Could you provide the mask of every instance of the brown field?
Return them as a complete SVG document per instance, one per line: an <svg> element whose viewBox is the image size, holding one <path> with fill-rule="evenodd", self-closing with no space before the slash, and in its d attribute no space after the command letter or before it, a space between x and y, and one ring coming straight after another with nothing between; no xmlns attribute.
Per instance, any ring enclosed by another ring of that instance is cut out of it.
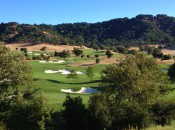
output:
<svg viewBox="0 0 175 130"><path fill-rule="evenodd" d="M69 50L73 50L74 47L79 48L81 47L79 46L63 45L56 45L44 43L39 44L25 43L12 43L10 44L6 44L7 48L8 47L12 50L16 50L16 48L20 49L21 48L27 48L28 51L40 51L41 48L45 46L47 47L47 51L50 52L58 51ZM84 49L90 49L86 47L84 46L83 45Z"/></svg>
<svg viewBox="0 0 175 130"><path fill-rule="evenodd" d="M173 56L175 56L175 46L174 48L172 47L170 48L168 48L162 49L162 52L164 55L169 54ZM130 47L129 50L139 50L139 47ZM158 47L158 45L147 45L153 47Z"/></svg>
<svg viewBox="0 0 175 130"><path fill-rule="evenodd" d="M162 53L165 54L169 54L175 56L175 50L166 49L162 49Z"/></svg>
<svg viewBox="0 0 175 130"><path fill-rule="evenodd" d="M69 64L68 66L74 67L81 66L91 66L95 64L96 64L95 61L96 60L92 61L82 62L77 62ZM107 58L103 59L100 59L100 63L98 64L110 64L116 63L120 62L115 60L117 59L111 58Z"/></svg>
<svg viewBox="0 0 175 130"><path fill-rule="evenodd" d="M161 61L160 59L157 59L158 64L170 64L170 65L174 63L174 60L173 59L169 60L165 60Z"/></svg>
<svg viewBox="0 0 175 130"><path fill-rule="evenodd" d="M127 50L139 50L139 47L131 47Z"/></svg>

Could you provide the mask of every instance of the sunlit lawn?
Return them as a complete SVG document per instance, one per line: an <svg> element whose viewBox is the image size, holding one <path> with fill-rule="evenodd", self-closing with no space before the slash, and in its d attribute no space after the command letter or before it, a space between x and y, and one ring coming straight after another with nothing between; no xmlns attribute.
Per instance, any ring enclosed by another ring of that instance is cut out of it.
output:
<svg viewBox="0 0 175 130"><path fill-rule="evenodd" d="M68 64L78 62L94 61L95 60L94 55L96 54L105 55L105 51L88 50L84 50L84 54L93 56L93 58L88 59L90 58L84 57L85 58L75 57L72 53L70 57L71 58L65 58L66 62L62 63L39 63L39 61L29 61L29 62L32 66L33 75L34 79L34 83L33 81L34 86L40 90L41 93L42 91L47 98L48 98L49 102L51 105L55 110L61 108L62 103L65 99L66 94L65 93L61 93L60 89L72 89L76 90L76 91L81 89L81 87L98 87L100 83L100 74L102 70L104 70L107 65L97 64L93 66L95 75L93 78L92 83L90 79L85 75L87 74L78 75L78 79L69 79L68 80L67 75L63 75L59 73L54 74L50 74L43 72L46 70L55 70L66 69L78 71L86 72L87 66L82 66L72 67ZM81 96L83 100L83 102L87 105L90 95L80 94L72 94L70 95L74 97L77 96ZM165 96L166 99L174 99L175 97L175 91L171 91L168 95ZM123 55L117 53L113 55L113 58L120 59L124 57ZM164 64L160 64L161 68L168 68L169 66L170 65ZM64 59L53 58L51 60L62 60ZM172 84L171 87L175 89L175 84Z"/></svg>

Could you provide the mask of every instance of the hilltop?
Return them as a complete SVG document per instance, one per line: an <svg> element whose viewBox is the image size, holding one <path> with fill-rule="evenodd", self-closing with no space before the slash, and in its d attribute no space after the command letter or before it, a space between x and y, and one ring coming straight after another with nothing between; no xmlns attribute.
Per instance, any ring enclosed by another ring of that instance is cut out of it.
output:
<svg viewBox="0 0 175 130"><path fill-rule="evenodd" d="M139 15L135 17L131 18L119 18L101 22L95 23L71 23L54 25L50 25L42 24L38 25L20 24L15 22L5 23L0 23L0 41L4 41L6 43L20 42L22 43L26 42L30 42L34 44L43 43L49 43L61 45L85 45L92 48L96 49L100 48L103 49L107 47L110 48L114 48L118 45L123 45L126 47L135 45L133 46L148 44L163 44L169 46L175 43L175 17L171 17L166 15L161 15L159 14L155 16L151 15Z"/></svg>

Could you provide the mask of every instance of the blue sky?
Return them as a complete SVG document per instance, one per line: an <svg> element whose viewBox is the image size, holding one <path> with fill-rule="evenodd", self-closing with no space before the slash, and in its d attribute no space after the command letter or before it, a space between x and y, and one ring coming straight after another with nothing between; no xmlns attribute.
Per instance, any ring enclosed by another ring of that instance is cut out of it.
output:
<svg viewBox="0 0 175 130"><path fill-rule="evenodd" d="M40 24L42 23L55 25L56 24L66 23L85 22L91 23L100 22L116 18L120 18L127 17L132 18L139 14L150 14L154 15L159 14L166 14L169 16L175 16L175 0L0 0L0 22L10 22L14 21L19 23L36 24Z"/></svg>

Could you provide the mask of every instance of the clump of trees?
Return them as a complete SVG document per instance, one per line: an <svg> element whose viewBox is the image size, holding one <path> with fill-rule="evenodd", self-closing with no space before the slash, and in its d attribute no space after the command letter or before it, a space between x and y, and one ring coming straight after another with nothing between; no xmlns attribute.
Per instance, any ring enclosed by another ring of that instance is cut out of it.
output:
<svg viewBox="0 0 175 130"><path fill-rule="evenodd" d="M172 81L174 81L175 79L175 63L171 65L168 70L168 73L167 73L171 80Z"/></svg>
<svg viewBox="0 0 175 130"><path fill-rule="evenodd" d="M56 52L55 50L54 56L59 56L60 58L64 58L64 59L70 56L70 52L65 50L61 51L63 52Z"/></svg>
<svg viewBox="0 0 175 130"><path fill-rule="evenodd" d="M80 48L75 48L71 51L77 56L79 56L83 54L83 50L78 49Z"/></svg>
<svg viewBox="0 0 175 130"><path fill-rule="evenodd" d="M51 120L50 116L51 110L48 105L47 100L41 95L36 94L36 89L33 89L32 84L32 74L31 67L26 61L24 55L19 54L10 52L10 50L3 45L1 43L0 48L0 101L0 122L4 122L3 123L7 129L40 129L44 130L46 127L46 121L48 124Z"/></svg>
<svg viewBox="0 0 175 130"><path fill-rule="evenodd" d="M96 115L95 118L105 125L103 127L115 129L122 129L124 128L129 129L129 127L140 128L144 127L154 120L154 116L150 113L154 112L150 108L155 104L158 98L170 91L168 84L169 82L167 75L163 73L161 69L158 65L155 59L149 58L142 54L137 54L135 55L131 55L127 56L125 60L121 61L121 63L117 65L111 65L106 68L102 73L102 78L101 89L102 93L90 98L90 102L92 99L92 104L90 104L91 108L93 111L93 115ZM95 101L98 100L98 109L96 108ZM102 101L97 99L104 99Z"/></svg>
<svg viewBox="0 0 175 130"><path fill-rule="evenodd" d="M105 54L105 56L106 54L108 58L111 58L113 54L112 53L110 50L107 50Z"/></svg>
<svg viewBox="0 0 175 130"><path fill-rule="evenodd" d="M95 60L96 64L100 63L100 59L98 58Z"/></svg>

